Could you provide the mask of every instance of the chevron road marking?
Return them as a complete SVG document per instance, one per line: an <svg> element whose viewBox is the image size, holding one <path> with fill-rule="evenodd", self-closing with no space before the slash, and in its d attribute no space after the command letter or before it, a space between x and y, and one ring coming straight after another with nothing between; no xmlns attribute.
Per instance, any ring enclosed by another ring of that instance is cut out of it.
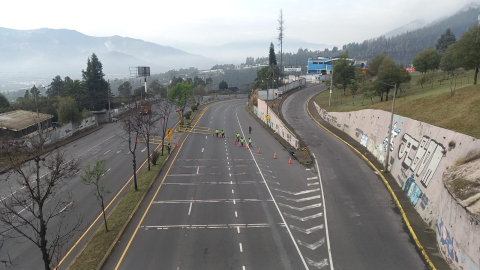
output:
<svg viewBox="0 0 480 270"><path fill-rule="evenodd" d="M309 209L318 208L322 206L322 204L321 203L317 204L309 205L310 206L300 207L301 208L296 207L281 203L279 203L277 204L294 210L301 211L307 210Z"/></svg>
<svg viewBox="0 0 480 270"><path fill-rule="evenodd" d="M307 180L315 180L319 178L316 176L314 177L307 178Z"/></svg>
<svg viewBox="0 0 480 270"><path fill-rule="evenodd" d="M288 217L302 221L302 222L305 221L319 217L323 216L323 213L320 213L305 217L300 217L293 215L288 214L284 212L283 213L284 215Z"/></svg>
<svg viewBox="0 0 480 270"><path fill-rule="evenodd" d="M274 190L288 194L293 195L301 195L310 193L318 191L320 191L320 189L319 188L315 189L302 191L298 192L294 192L286 191L276 188L274 188Z"/></svg>
<svg viewBox="0 0 480 270"><path fill-rule="evenodd" d="M283 198L283 199L296 202L300 202L312 200L316 199L320 199L322 197L319 195L313 196L311 197L296 199L291 198L279 195L277 197Z"/></svg>
<svg viewBox="0 0 480 270"><path fill-rule="evenodd" d="M328 265L328 261L329 260L325 259L319 262L316 262L306 257L304 258L307 260L308 264L309 264L319 269L321 269L326 266Z"/></svg>
<svg viewBox="0 0 480 270"><path fill-rule="evenodd" d="M323 223L322 225L315 226L311 228L307 229L305 229L291 225L289 227L298 231L306 234L310 234L316 231L324 228L324 227Z"/></svg>
<svg viewBox="0 0 480 270"><path fill-rule="evenodd" d="M302 240L297 240L297 243L308 248L312 250L314 250L321 246L325 243L325 238L323 238L318 241L314 243L310 244L300 241Z"/></svg>

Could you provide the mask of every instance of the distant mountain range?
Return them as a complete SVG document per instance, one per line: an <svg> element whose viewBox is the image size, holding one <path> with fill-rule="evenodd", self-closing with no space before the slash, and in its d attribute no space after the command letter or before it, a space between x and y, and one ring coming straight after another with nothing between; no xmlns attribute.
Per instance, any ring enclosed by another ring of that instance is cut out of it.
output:
<svg viewBox="0 0 480 270"><path fill-rule="evenodd" d="M384 34L384 36L388 38L389 37L395 36L401 34L414 30L424 27L428 24L425 20L419 19L418 19L409 23L390 31Z"/></svg>
<svg viewBox="0 0 480 270"><path fill-rule="evenodd" d="M103 65L105 74L119 74L128 75L130 66L150 66L153 73L163 72L167 70L192 67L203 68L209 68L218 62L217 61L170 47L132 38L116 36L106 37L92 37L73 30L59 29L51 29L19 30L0 28L0 72L15 73L44 73L59 74L63 76L79 76L82 69L86 68L87 59L92 53L96 53Z"/></svg>

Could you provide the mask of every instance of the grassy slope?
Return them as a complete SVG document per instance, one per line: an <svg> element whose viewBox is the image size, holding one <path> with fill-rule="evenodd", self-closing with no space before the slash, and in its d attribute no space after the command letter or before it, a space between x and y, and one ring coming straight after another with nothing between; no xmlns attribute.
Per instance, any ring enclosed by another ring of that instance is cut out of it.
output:
<svg viewBox="0 0 480 270"><path fill-rule="evenodd" d="M419 79L420 75L416 74L412 76L411 89L407 90L407 95L402 97L397 97L395 108L395 113L407 117L452 130L472 136L480 139L480 85L470 85L473 81L473 72L468 72L466 77L462 77L462 83L460 86L460 76L457 80L457 91L452 98L450 91L450 81L446 81L441 85L436 81L433 86L424 86L424 90L415 82ZM315 100L320 106L328 111L334 112L353 111L365 109L377 109L390 111L392 104L391 99L387 102L380 102L379 98L375 98L373 106L370 100L366 100L362 102L363 97L357 94L355 106L352 103L352 97L350 96L340 101L340 90L334 90L333 98L334 95L336 99L333 105L328 107L328 92L324 92L316 96ZM467 85L467 78L470 83Z"/></svg>

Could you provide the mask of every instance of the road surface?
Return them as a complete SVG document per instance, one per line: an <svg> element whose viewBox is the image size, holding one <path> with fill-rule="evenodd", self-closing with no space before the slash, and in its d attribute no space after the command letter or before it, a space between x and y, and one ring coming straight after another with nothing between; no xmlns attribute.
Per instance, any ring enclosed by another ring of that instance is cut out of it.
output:
<svg viewBox="0 0 480 270"><path fill-rule="evenodd" d="M282 113L286 120L303 140L318 160L324 187L332 252L333 263L336 270L347 269L428 269L422 260L404 227L403 221L383 183L370 167L346 145L316 124L310 117L306 110L306 102L314 95L320 91L325 90L326 86L315 86L298 91L287 98L282 105Z"/></svg>
<svg viewBox="0 0 480 270"><path fill-rule="evenodd" d="M120 121L116 123L103 124L103 128L60 148L60 151L67 151L68 158L81 157L81 167L89 163L93 164L96 158L106 159L107 172L103 181L105 186L111 193L106 196L106 204L108 204L129 180L133 175L132 156L128 150L128 144L121 137L123 133ZM67 224L72 225L79 217L83 220L81 228L82 232L76 233L70 242L63 249L64 256L75 242L100 214L101 210L96 199L93 194L93 187L84 185L79 176L83 172L79 172L75 178L69 180L64 190L63 195L71 193L72 197L71 203L75 205L74 211L67 214ZM10 269L38 269L39 265L43 265L41 254L38 248L31 242L21 237L7 240L0 251L0 261L8 256L14 259L14 265ZM13 192L21 187L13 178L8 181L0 181L0 200L11 195L10 186ZM137 169L147 159L146 143L139 143L136 150L137 158ZM68 256L59 269L64 269L73 259L82 246L80 246ZM171 129L178 121L177 115L173 112L168 124ZM51 220L48 228L53 231L59 227L57 220ZM17 235L14 231L3 232L10 237ZM41 168L41 175L45 175L49 171L45 168ZM49 201L45 208L50 209L55 204ZM151 144L150 148L152 152L158 144ZM155 134L159 134L161 130L157 127ZM98 227L93 227L91 232L95 232ZM97 226L102 226L101 219ZM28 215L27 210L21 214Z"/></svg>
<svg viewBox="0 0 480 270"><path fill-rule="evenodd" d="M196 125L226 131L226 138L216 138L209 134L190 134L174 159L167 165L124 233L103 269L238 269L242 270L257 269L329 269L329 258L321 188L317 172L295 162L289 164L289 153L253 119L245 109L246 100L225 102L211 107ZM234 143L234 136L237 132L253 141L253 148L246 149ZM249 125L253 128L252 134L248 134Z"/></svg>

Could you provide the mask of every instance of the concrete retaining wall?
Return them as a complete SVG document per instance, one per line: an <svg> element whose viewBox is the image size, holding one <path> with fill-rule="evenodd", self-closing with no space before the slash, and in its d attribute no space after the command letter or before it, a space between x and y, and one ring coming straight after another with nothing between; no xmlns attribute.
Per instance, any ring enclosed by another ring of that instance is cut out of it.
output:
<svg viewBox="0 0 480 270"><path fill-rule="evenodd" d="M390 152L389 161L389 168L392 174L410 199L415 208L430 227L437 229L439 223L447 217L440 216L441 194L445 191L442 176L446 169L453 166L457 160L480 150L480 141L470 136L397 115L393 117L392 140L388 147L388 131L390 127L390 113L384 111L371 109L352 112L327 112L314 103L317 110L321 117L335 127L345 132L365 146L380 162L384 163L387 148Z"/></svg>
<svg viewBox="0 0 480 270"><path fill-rule="evenodd" d="M438 245L443 255L452 268L456 270L464 269L473 270L480 270L480 221L470 212L456 199L452 196L445 186L441 191L439 203L439 215L436 226ZM476 167L480 166L480 162L477 161Z"/></svg>
<svg viewBox="0 0 480 270"><path fill-rule="evenodd" d="M268 90L268 99L272 100L285 93L294 89L296 89L301 86L305 86L307 82L305 78L300 79L286 85L286 87L283 85L277 88L271 89ZM265 100L267 99L267 90L259 90L257 94L258 98ZM279 96L275 96L275 93L279 94L277 95Z"/></svg>
<svg viewBox="0 0 480 270"><path fill-rule="evenodd" d="M299 148L299 142L295 135L288 129L276 114L272 110L268 109L268 114L270 115L270 119L267 124L266 118L267 110L267 104L263 99L257 98L258 107L254 107L254 113L264 122L268 125L278 134L295 148Z"/></svg>

